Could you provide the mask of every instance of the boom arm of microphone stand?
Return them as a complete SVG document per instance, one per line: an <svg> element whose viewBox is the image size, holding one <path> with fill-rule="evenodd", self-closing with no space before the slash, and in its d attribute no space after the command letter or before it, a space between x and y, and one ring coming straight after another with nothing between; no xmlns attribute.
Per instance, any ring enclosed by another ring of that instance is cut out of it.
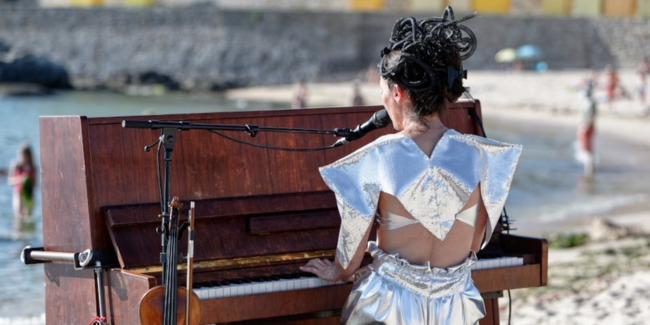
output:
<svg viewBox="0 0 650 325"><path fill-rule="evenodd" d="M334 136L336 137L340 137L332 146L333 148L336 147L343 145L349 142L350 141L348 138L353 136L353 133L351 129L347 128L335 128L334 131Z"/></svg>

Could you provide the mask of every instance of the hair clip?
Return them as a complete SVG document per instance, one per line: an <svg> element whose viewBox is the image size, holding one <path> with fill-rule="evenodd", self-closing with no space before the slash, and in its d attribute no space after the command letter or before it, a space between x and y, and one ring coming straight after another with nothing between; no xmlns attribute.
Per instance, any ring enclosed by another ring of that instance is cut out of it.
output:
<svg viewBox="0 0 650 325"><path fill-rule="evenodd" d="M454 81L455 79L460 78L467 79L467 70L463 70L461 65L461 68L457 69L451 66L448 66L447 70L448 80L448 89L451 89Z"/></svg>

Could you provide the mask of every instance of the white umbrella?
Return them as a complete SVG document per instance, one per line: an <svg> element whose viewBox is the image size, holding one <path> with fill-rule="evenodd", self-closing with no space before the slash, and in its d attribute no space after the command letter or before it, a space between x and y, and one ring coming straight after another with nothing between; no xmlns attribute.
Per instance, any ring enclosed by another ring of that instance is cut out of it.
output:
<svg viewBox="0 0 650 325"><path fill-rule="evenodd" d="M504 48L496 53L494 57L494 60L499 63L510 63L515 61L518 59L517 52L515 49L511 48Z"/></svg>

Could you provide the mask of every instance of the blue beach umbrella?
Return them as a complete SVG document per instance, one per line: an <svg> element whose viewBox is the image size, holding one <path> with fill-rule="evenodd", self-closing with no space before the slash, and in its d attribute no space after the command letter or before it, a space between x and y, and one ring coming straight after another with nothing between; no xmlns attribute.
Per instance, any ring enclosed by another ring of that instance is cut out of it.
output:
<svg viewBox="0 0 650 325"><path fill-rule="evenodd" d="M527 44L528 45L524 45L517 48L517 56L519 59L526 60L538 60L542 58L543 54L541 50L538 46Z"/></svg>

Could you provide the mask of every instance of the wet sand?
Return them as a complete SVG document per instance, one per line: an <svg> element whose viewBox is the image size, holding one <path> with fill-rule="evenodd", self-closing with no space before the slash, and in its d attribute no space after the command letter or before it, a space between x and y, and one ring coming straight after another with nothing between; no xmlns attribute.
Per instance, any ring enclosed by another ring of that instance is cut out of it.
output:
<svg viewBox="0 0 650 325"><path fill-rule="evenodd" d="M550 248L549 255L548 286L540 288L531 288L512 291L512 324L649 324L650 310L647 305L650 300L650 211L635 212L608 218L592 220L588 223L564 224L546 231L560 233L588 232L592 239L587 244L572 248ZM559 71L540 74L532 72L470 71L468 82L473 96L482 102L484 121L497 120L501 123L510 123L539 132L552 132L575 130L578 122L580 109L585 105L585 100L580 96L579 85L590 71ZM634 90L638 87L638 78L633 71L620 71L621 86L632 96L619 98L610 105L600 102L596 125L597 139L607 139L609 146L615 146L622 141L639 150L650 149L650 119L647 108L650 102L641 103ZM351 83L308 84L307 107L328 107L348 105L353 87ZM232 90L227 93L227 98L243 100L268 100L289 103L294 85L274 87L262 87ZM361 92L367 105L380 105L380 91L376 84L362 83ZM501 324L508 324L508 294L500 300ZM600 87L596 93L597 98L603 99L604 93ZM602 75L599 80L601 87L604 82ZM650 164L650 160L641 163Z"/></svg>

